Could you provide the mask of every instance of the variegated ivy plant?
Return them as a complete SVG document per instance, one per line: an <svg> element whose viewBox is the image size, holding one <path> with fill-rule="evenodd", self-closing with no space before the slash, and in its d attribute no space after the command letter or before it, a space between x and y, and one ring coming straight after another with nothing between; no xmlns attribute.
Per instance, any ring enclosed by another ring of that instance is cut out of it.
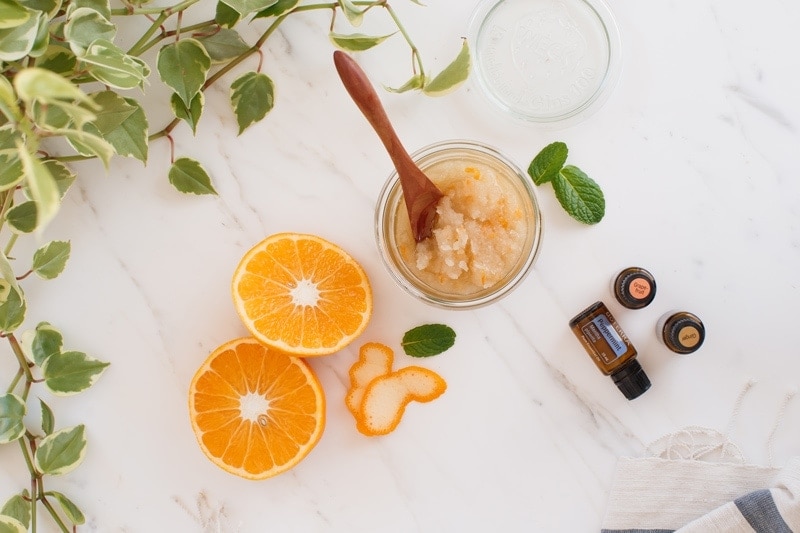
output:
<svg viewBox="0 0 800 533"><path fill-rule="evenodd" d="M248 57L261 53L261 47L286 19L301 12L326 11L331 17L329 38L334 46L349 51L365 51L398 34L409 44L412 74L406 83L390 91L402 92L416 90L431 96L448 92L467 78L470 67L469 50L464 42L455 60L433 77L426 72L419 52L388 0L336 0L315 3L311 0L219 0L207 21L183 26L183 16L191 9L200 9L199 0L186 0L164 8L128 0L112 6L108 0L0 0L0 337L4 338L19 368L4 392L0 388L0 445L18 446L30 475L0 508L0 532L37 531L37 518L49 519L62 531L71 531L86 520L78 505L65 495L45 488L47 477L68 473L82 461L86 444L84 426L59 427L52 409L43 399L32 405L31 392L42 386L54 395L71 395L89 388L109 365L80 351L65 350L60 330L45 321L20 334L27 313L23 279L32 274L49 280L64 270L71 251L69 241L46 242L29 258L12 254L17 239L33 235L41 242L44 228L57 215L60 203L76 177L68 165L73 161L97 157L107 168L115 155L147 161L149 142L171 137L178 124L186 123L194 134L203 113L205 90L213 84L227 83L239 134L268 114L274 103L273 82L260 67L230 80L226 74ZM173 154L163 167L165 176L181 193L215 194L213 181L200 162ZM152 131L144 108L132 94L146 85L161 82L169 86L174 119ZM368 35L356 29L370 12L385 14L398 29L390 35ZM126 50L115 41L124 23L144 17L148 23L128 28L145 28L135 43ZM241 23L259 26L260 37L249 44L236 29ZM155 65L149 65L141 55L157 50Z"/></svg>

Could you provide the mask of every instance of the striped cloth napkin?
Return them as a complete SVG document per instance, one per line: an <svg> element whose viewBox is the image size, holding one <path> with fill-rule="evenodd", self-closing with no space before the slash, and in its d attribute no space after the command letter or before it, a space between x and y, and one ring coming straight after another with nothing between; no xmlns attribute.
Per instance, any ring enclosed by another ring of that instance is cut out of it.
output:
<svg viewBox="0 0 800 533"><path fill-rule="evenodd" d="M618 463L602 528L602 533L713 533L717 532L734 533L800 533L800 457L793 458L782 468L771 468L742 463L724 463L650 457L641 459L623 458Z"/></svg>

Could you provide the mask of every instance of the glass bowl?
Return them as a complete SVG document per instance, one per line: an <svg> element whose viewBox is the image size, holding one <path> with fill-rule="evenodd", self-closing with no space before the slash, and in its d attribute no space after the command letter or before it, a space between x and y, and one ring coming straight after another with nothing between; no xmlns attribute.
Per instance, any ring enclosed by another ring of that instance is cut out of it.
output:
<svg viewBox="0 0 800 533"><path fill-rule="evenodd" d="M618 30L611 11L602 0L487 0L478 5L470 24L470 43L475 55L475 72L478 84L487 98L501 110L518 119L536 123L576 122L585 118L602 105L616 83L621 67L621 50Z"/></svg>
<svg viewBox="0 0 800 533"><path fill-rule="evenodd" d="M437 220L433 236L418 244L413 239L397 172L393 172L383 187L376 207L376 239L383 261L391 276L407 293L428 304L449 309L472 309L494 302L511 292L529 274L540 248L542 235L542 217L531 179L514 163L495 149L480 143L462 140L451 140L430 145L412 154L414 161L446 194L437 207Z"/></svg>

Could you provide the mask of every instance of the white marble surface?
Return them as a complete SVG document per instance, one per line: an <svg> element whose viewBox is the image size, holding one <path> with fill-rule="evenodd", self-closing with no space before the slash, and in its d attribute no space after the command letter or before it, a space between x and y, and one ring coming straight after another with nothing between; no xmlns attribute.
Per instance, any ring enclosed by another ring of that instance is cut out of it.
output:
<svg viewBox="0 0 800 533"><path fill-rule="evenodd" d="M750 462L780 465L800 450L800 400L785 402L800 380L796 313L800 302L800 81L798 74L800 4L789 0L709 0L690 2L615 0L610 3L622 35L623 71L607 103L587 121L557 130L516 123L488 108L472 80L457 92L439 99L383 93L384 104L409 149L455 137L494 144L523 167L546 144L559 139L570 145L570 159L600 183L607 197L607 216L598 226L585 227L563 214L548 185L538 189L545 220L544 245L531 276L511 295L492 307L461 313L426 307L395 287L380 262L372 232L376 196L390 169L390 160L341 86L331 63L327 13L299 14L287 20L265 49L264 70L277 83L276 107L266 120L237 137L224 88L213 88L196 138L183 126L176 130L176 152L200 159L213 174L217 197L186 197L167 183L168 144L154 142L148 166L116 159L108 176L94 162L75 165L81 176L45 238L72 240L73 254L65 274L51 282L26 281L31 324L47 319L64 332L66 345L112 362L102 379L83 395L52 400L59 426L86 422L89 445L84 463L74 472L47 484L72 496L89 518L82 531L166 532L359 531L599 531L617 457L645 455L648 443L691 424L725 431ZM374 316L362 338L342 352L312 361L327 394L327 429L315 450L292 471L261 483L238 479L213 466L198 448L187 415L187 391L192 374L215 346L245 333L230 303L229 278L242 253L265 236L279 231L313 232L342 245L365 266L375 290ZM381 341L395 348L399 364L413 362L398 349L403 332L424 322L444 322L457 330L456 346L424 363L448 380L448 392L431 404L410 406L398 430L383 438L359 435L343 403L348 370L362 341ZM599 298L605 301L629 335L654 386L643 397L629 403L594 366L567 327L568 319ZM435 0L425 7L394 0L431 71L455 57L475 0ZM696 354L680 359L658 344L653 329L658 316L676 307L700 314L709 331L705 345ZM607 286L615 270L634 263L652 270L658 281L658 298L645 310L624 310L611 297ZM398 84L408 76L406 47L395 39L357 58L376 84ZM16 446L0 447L0 501L28 485L27 474ZM154 131L163 122L163 91L154 83L147 98ZM734 417L737 398L750 381L754 382Z"/></svg>

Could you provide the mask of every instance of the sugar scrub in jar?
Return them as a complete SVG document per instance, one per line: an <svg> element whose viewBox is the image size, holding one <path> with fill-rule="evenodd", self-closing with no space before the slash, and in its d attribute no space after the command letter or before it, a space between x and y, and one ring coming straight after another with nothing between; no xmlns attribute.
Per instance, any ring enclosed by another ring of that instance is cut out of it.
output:
<svg viewBox="0 0 800 533"><path fill-rule="evenodd" d="M445 308L465 309L478 307L497 300L507 294L520 283L532 267L540 246L542 230L541 215L531 179L511 161L494 149L478 143L466 141L448 141L426 147L411 155L415 162L444 194L437 207L437 215L432 236L419 243L414 241L397 173L392 174L381 192L376 213L377 242L384 262L392 276L402 288L422 301Z"/></svg>

